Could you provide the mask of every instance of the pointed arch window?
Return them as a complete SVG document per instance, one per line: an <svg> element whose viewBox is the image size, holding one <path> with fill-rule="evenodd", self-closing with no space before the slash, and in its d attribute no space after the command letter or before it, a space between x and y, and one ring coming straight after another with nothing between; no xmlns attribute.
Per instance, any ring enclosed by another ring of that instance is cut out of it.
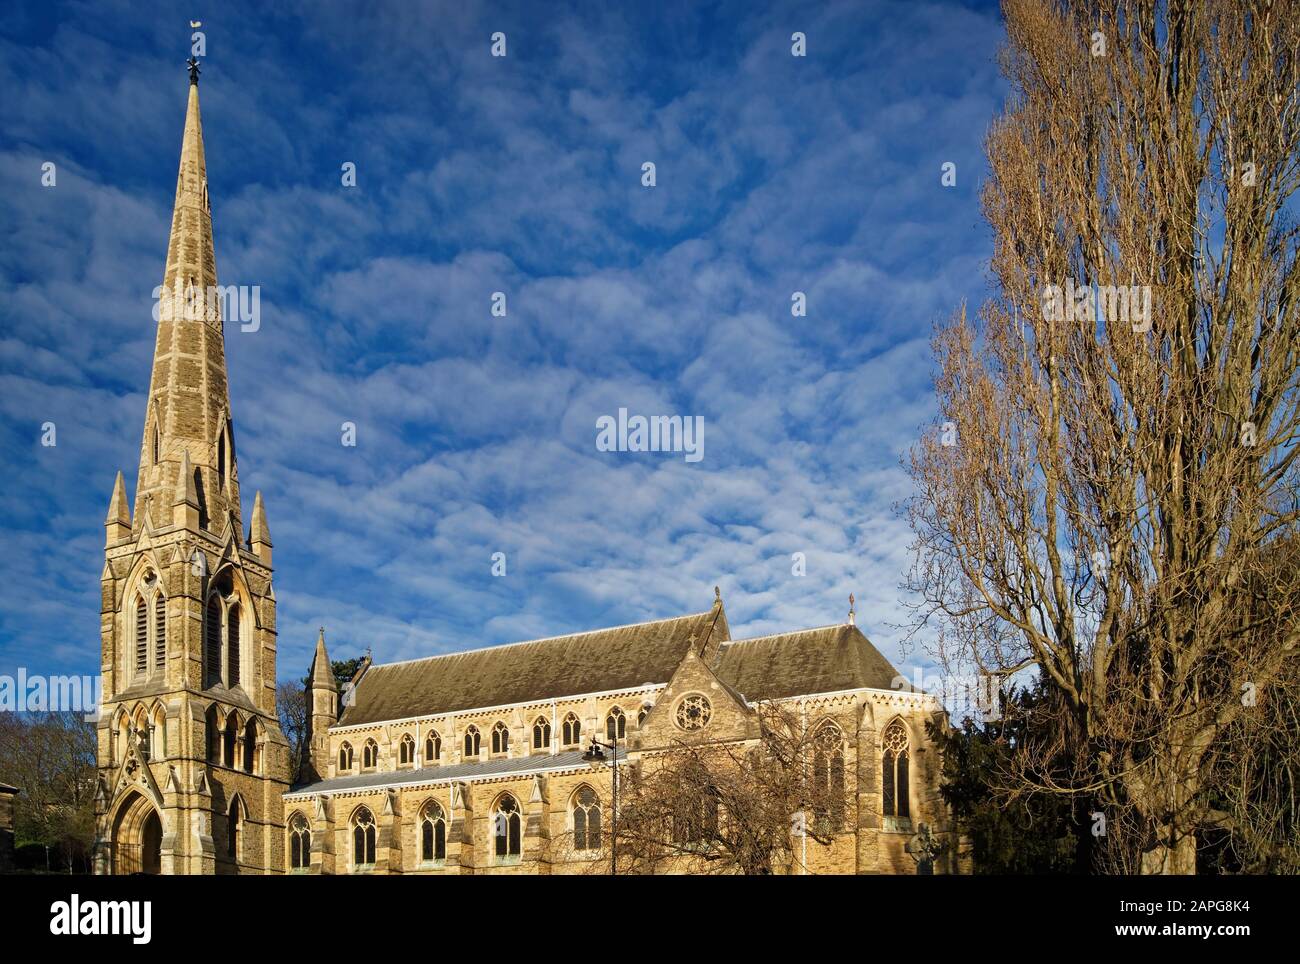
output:
<svg viewBox="0 0 1300 964"><path fill-rule="evenodd" d="M606 718L606 738L611 741L624 739L626 735L626 722L625 715L619 706L613 706Z"/></svg>
<svg viewBox="0 0 1300 964"><path fill-rule="evenodd" d="M206 618L205 649L205 664L208 677L208 686L220 682L221 666L222 610L221 601L215 593L208 601Z"/></svg>
<svg viewBox="0 0 1300 964"><path fill-rule="evenodd" d="M145 709L142 705L137 711L134 721L134 725L138 749L142 758L147 761L151 759L151 722Z"/></svg>
<svg viewBox="0 0 1300 964"><path fill-rule="evenodd" d="M238 603L231 605L227 613L227 676L226 685L231 688L241 685L241 659L240 608Z"/></svg>
<svg viewBox="0 0 1300 964"><path fill-rule="evenodd" d="M166 714L164 706L160 704L155 707L150 723L151 728L150 737L150 747L151 759L161 760L167 757L167 739Z"/></svg>
<svg viewBox="0 0 1300 964"><path fill-rule="evenodd" d="M540 717L535 720L532 729L532 745L534 750L546 750L550 748L551 734L551 730L550 721L545 717Z"/></svg>
<svg viewBox="0 0 1300 964"><path fill-rule="evenodd" d="M216 704L210 704L206 712L206 725L208 742L207 751L208 763L217 764L221 761L222 724Z"/></svg>
<svg viewBox="0 0 1300 964"><path fill-rule="evenodd" d="M426 765L431 762L435 762L440 760L441 748L441 738L437 731L430 731L426 738L425 747L424 761Z"/></svg>
<svg viewBox="0 0 1300 964"><path fill-rule="evenodd" d="M509 744L509 730L507 726L504 722L499 721L494 724L491 734L491 746L493 754L503 754L508 752Z"/></svg>
<svg viewBox="0 0 1300 964"><path fill-rule="evenodd" d="M896 719L886 728L882 741L882 814L886 817L896 818L901 821L910 818L909 749L909 742L906 729L900 720Z"/></svg>
<svg viewBox="0 0 1300 964"><path fill-rule="evenodd" d="M478 757L480 753L480 733L476 726L470 725L465 732L463 742L463 756L467 758Z"/></svg>
<svg viewBox="0 0 1300 964"><path fill-rule="evenodd" d="M259 760L258 731L256 718L250 718L244 730L243 753L243 769L249 773L257 773L259 768Z"/></svg>
<svg viewBox="0 0 1300 964"><path fill-rule="evenodd" d="M579 744L581 740L581 724L578 718L574 713L570 712L565 716L562 726L562 741L565 746L575 746Z"/></svg>
<svg viewBox="0 0 1300 964"><path fill-rule="evenodd" d="M233 769L235 765L237 745L241 731L236 714L232 712L226 722L223 752L223 766Z"/></svg>
<svg viewBox="0 0 1300 964"><path fill-rule="evenodd" d="M218 439L217 462L218 484L219 488L224 491L226 484L227 471L226 468L226 434L223 426Z"/></svg>
<svg viewBox="0 0 1300 964"><path fill-rule="evenodd" d="M717 838L719 817L719 799L717 793L707 788L705 792L677 801L671 820L673 839L679 845L693 845L704 844Z"/></svg>
<svg viewBox="0 0 1300 964"><path fill-rule="evenodd" d="M148 612L145 600L142 596L137 596L135 610L135 670L137 675L142 676L147 672L149 651L148 646Z"/></svg>
<svg viewBox="0 0 1300 964"><path fill-rule="evenodd" d="M242 820L240 799L237 795L231 802L227 815L227 857L233 861L238 862L240 855Z"/></svg>
<svg viewBox="0 0 1300 964"><path fill-rule="evenodd" d="M599 850L600 846L601 823L600 799L591 787L584 785L574 794L572 812L575 849L581 851Z"/></svg>
<svg viewBox="0 0 1300 964"><path fill-rule="evenodd" d="M373 769L377 767L378 753L378 745L374 739L367 739L363 747L362 769Z"/></svg>
<svg viewBox="0 0 1300 964"><path fill-rule="evenodd" d="M353 749L349 742L345 741L339 747L338 768L341 771L348 771L352 769L353 765Z"/></svg>
<svg viewBox="0 0 1300 964"><path fill-rule="evenodd" d="M310 826L303 814L296 812L289 820L289 840L290 862L292 870L303 871L310 868L311 841Z"/></svg>
<svg viewBox="0 0 1300 964"><path fill-rule="evenodd" d="M376 859L376 828L373 816L368 808L360 807L354 815L352 822L353 854L353 871L362 871L372 868Z"/></svg>
<svg viewBox="0 0 1300 964"><path fill-rule="evenodd" d="M421 835L421 860L427 863L444 861L446 857L446 820L441 806L436 801L429 801L422 810L420 823Z"/></svg>
<svg viewBox="0 0 1300 964"><path fill-rule="evenodd" d="M403 734L399 743L399 764L404 765L411 765L414 763L415 751L415 742L412 736L409 734Z"/></svg>
<svg viewBox="0 0 1300 964"><path fill-rule="evenodd" d="M827 721L820 726L814 735L813 746L813 789L814 815L827 831L839 830L843 823L845 799L844 776L844 743L841 730L833 722Z"/></svg>
<svg viewBox="0 0 1300 964"><path fill-rule="evenodd" d="M514 797L507 793L500 798L494 810L493 819L494 853L498 860L505 862L518 858L521 853L521 843L522 829L520 808Z"/></svg>
<svg viewBox="0 0 1300 964"><path fill-rule="evenodd" d="M165 668L166 650L166 601L163 593L159 592L154 596L154 633L155 667L159 672Z"/></svg>
<svg viewBox="0 0 1300 964"><path fill-rule="evenodd" d="M642 705L638 713L637 723L639 729L643 724L652 707L652 704L647 703Z"/></svg>

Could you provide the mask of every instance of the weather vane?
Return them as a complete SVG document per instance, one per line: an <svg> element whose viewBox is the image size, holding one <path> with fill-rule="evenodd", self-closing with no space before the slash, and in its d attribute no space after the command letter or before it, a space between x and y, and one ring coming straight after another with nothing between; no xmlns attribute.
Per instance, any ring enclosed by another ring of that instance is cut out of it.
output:
<svg viewBox="0 0 1300 964"><path fill-rule="evenodd" d="M186 62L189 69L191 84L196 85L198 84L200 69L199 61L193 56Z"/></svg>

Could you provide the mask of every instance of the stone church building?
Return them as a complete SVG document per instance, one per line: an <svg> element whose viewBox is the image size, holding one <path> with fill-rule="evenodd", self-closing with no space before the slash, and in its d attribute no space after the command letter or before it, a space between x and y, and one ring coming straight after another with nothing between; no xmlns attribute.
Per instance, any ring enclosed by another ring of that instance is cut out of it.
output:
<svg viewBox="0 0 1300 964"><path fill-rule="evenodd" d="M940 762L924 723L945 718L935 698L894 684L899 674L849 619L846 623L749 639L732 639L720 593L703 612L391 664L363 664L342 693L333 676L322 630L309 679L308 758L301 774L293 774L275 703L277 638L271 538L260 492L245 527L226 369L221 307L202 295L218 287L195 65L191 81L133 505L119 471L108 510L101 613L103 701L98 729L97 872L117 874L577 873L608 867L613 778L690 745L757 745L761 706L784 705L817 734L817 774L843 802L831 843L791 840L788 873L915 873L923 824L943 848L933 866L941 873L956 867L950 822L937 791Z"/></svg>

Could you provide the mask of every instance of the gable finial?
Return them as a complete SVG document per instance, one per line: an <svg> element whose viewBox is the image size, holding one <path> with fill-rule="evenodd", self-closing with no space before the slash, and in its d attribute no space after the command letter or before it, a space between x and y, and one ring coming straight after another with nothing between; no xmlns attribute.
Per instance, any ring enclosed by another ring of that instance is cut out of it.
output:
<svg viewBox="0 0 1300 964"><path fill-rule="evenodd" d="M190 81L191 85L197 85L199 80L200 70L200 62L192 55L186 63L189 69Z"/></svg>
<svg viewBox="0 0 1300 964"><path fill-rule="evenodd" d="M853 593L850 593L849 600L850 605L848 617L848 625L855 625L855 598Z"/></svg>

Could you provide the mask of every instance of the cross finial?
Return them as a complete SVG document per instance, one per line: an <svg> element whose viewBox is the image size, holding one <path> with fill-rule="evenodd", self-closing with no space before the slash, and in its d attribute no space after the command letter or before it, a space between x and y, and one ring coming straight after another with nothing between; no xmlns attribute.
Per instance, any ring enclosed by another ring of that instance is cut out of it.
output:
<svg viewBox="0 0 1300 964"><path fill-rule="evenodd" d="M200 72L200 65L198 60L193 56L186 62L189 69L190 81L192 85L197 85Z"/></svg>

